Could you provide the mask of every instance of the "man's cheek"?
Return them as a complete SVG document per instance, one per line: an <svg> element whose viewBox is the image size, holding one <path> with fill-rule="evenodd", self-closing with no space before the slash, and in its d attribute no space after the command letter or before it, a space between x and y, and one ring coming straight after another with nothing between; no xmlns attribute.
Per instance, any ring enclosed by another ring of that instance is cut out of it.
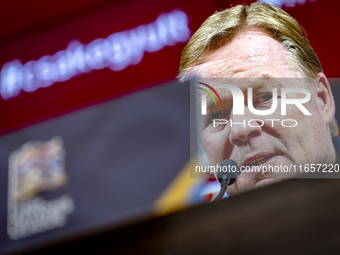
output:
<svg viewBox="0 0 340 255"><path fill-rule="evenodd" d="M246 191L251 190L255 187L256 181L256 179L254 178L244 178L240 176L233 185L227 187L227 194L230 196L241 193Z"/></svg>
<svg viewBox="0 0 340 255"><path fill-rule="evenodd" d="M204 150L208 157L210 165L214 165L220 162L224 159L222 157L221 159L224 149L223 151L223 146L225 143L225 141L219 136L215 135L211 135L202 139L202 146Z"/></svg>
<svg viewBox="0 0 340 255"><path fill-rule="evenodd" d="M211 136L204 134L202 134L200 139L202 147L206 154L211 165L213 158L213 157L215 153L217 150L217 148L215 148L215 144Z"/></svg>
<svg viewBox="0 0 340 255"><path fill-rule="evenodd" d="M314 100L312 96L311 98L308 102L302 103L296 102L296 104L294 103L289 103L285 104L281 103L278 107L280 110L281 115L284 117L291 116L295 116L296 118L301 117L314 115L312 114L318 111L315 100ZM289 93L287 95L287 99L290 100L294 100L294 99L298 100L306 97L306 95L302 94L297 94L297 95ZM282 113L285 109L286 115L282 115ZM281 107L285 107L286 108L282 110L281 111ZM311 115L308 115L309 112ZM297 106L300 105L299 107Z"/></svg>

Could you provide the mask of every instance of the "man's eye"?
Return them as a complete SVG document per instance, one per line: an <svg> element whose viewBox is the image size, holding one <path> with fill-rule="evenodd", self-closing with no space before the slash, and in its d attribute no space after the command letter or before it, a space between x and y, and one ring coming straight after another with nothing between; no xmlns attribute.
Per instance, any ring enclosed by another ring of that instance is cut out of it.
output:
<svg viewBox="0 0 340 255"><path fill-rule="evenodd" d="M228 116L228 112L224 111L217 111L219 112L215 112L210 116L211 120L218 119L226 118Z"/></svg>
<svg viewBox="0 0 340 255"><path fill-rule="evenodd" d="M222 117L222 113L220 112L216 112L211 115L212 119L221 119Z"/></svg>
<svg viewBox="0 0 340 255"><path fill-rule="evenodd" d="M260 103L271 100L272 98L272 93L263 93L265 94L261 94L254 97L254 101L253 104Z"/></svg>

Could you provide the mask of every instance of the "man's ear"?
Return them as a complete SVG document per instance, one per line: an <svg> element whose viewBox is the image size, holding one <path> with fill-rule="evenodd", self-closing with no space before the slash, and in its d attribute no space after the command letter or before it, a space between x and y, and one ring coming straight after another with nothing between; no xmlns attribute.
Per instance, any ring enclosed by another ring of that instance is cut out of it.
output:
<svg viewBox="0 0 340 255"><path fill-rule="evenodd" d="M321 112L324 120L326 124L327 124L331 123L334 117L335 113L335 105L330 85L327 78L323 73L319 73L318 75L320 79L319 79L317 87L317 105L318 105Z"/></svg>

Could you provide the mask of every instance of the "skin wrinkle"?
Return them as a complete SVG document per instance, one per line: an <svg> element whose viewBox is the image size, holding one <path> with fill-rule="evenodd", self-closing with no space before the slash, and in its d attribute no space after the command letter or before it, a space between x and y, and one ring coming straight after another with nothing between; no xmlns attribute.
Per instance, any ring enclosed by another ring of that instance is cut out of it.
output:
<svg viewBox="0 0 340 255"><path fill-rule="evenodd" d="M196 66L192 69L193 74L194 74L202 78L214 78L218 77L222 78L227 76L229 72L226 71L230 71L236 74L237 73L241 73L245 71L250 72L253 70L248 70L247 66L251 65L251 61L248 60L244 58L231 58L221 61L213 61L208 63L204 63L200 65ZM232 61L236 61L235 65L236 64L240 63L244 65L242 66L235 66L225 67L224 64L227 64ZM265 68L266 66L265 65L267 61L268 63L268 58L265 58L262 63L259 63L258 68Z"/></svg>
<svg viewBox="0 0 340 255"><path fill-rule="evenodd" d="M260 93L268 91L272 92L272 86L278 87L278 96L282 87L305 87L296 73L291 71L285 60L286 51L281 44L266 34L259 31L251 30L239 35L229 44L218 49L206 57L206 62L193 69L200 74L201 79L209 78L207 84L213 86L220 83L222 77L227 78L228 84L236 85L244 92L245 100L245 116L235 115L231 112L229 118L236 122L242 122L243 118L247 122L251 119L294 119L298 121L298 126L294 128L283 128L279 121L274 122L274 128L267 122L260 128L260 124L254 128L241 125L230 126L230 122L226 125L221 125L215 128L209 123L207 117L214 111L227 110L231 105L231 91L223 89L216 89L222 100L223 106L212 106L212 99L208 98L208 116L200 118L200 141L211 165L219 164L227 158L234 159L239 166L248 157L260 152L268 152L281 154L274 160L273 165L283 165L313 163L335 163L335 153L327 125L334 116L334 103L328 111L322 108L323 101L318 97L319 107L313 107L313 100L303 105L311 112L312 116L306 116L294 105L287 105L287 116L281 116L281 104L279 98L277 108L274 113L268 116L258 116L251 113L247 106L247 87L252 86L254 95L256 91ZM253 173L241 173L236 182L228 188L228 194L233 195L266 184L282 179L281 175ZM287 98L298 98L305 95L292 93L288 93ZM264 104L263 109L269 109L273 103ZM266 45L265 50L259 51L260 45ZM282 78L296 78L294 79L280 79ZM261 181L265 178L266 182Z"/></svg>

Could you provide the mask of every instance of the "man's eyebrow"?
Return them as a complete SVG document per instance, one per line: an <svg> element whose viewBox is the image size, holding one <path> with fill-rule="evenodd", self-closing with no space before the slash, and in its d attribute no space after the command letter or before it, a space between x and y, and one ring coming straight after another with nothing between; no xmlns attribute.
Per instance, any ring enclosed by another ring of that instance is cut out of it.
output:
<svg viewBox="0 0 340 255"><path fill-rule="evenodd" d="M262 87L270 87L275 88L273 87L279 88L284 87L283 84L280 83L277 78L269 77L265 77L267 78L256 78L256 80L252 82L251 81L251 86L246 86L246 90L248 87L252 87L254 89L258 89ZM245 88L242 89L245 90Z"/></svg>
<svg viewBox="0 0 340 255"><path fill-rule="evenodd" d="M269 87L270 88L281 88L285 86L283 84L279 82L279 78L275 78L268 74L264 74L262 75L266 77L264 78L237 78L240 79L244 79L243 84L239 85L234 84L234 82L228 83L230 82L214 81L210 82L206 81L203 83L215 88L223 89L223 87L219 87L218 85L226 85L228 84L233 85L237 87L242 90L245 99L247 98L248 92L249 91L247 91L249 87L253 88L253 91L263 88ZM228 90L227 94L225 94L221 95L221 99L223 103L223 106L229 106L229 103L232 102L233 98L231 91L229 90L230 89L224 88ZM207 107L211 108L216 106L215 105L215 104L211 97L207 95ZM221 106L216 96L217 107ZM202 82L197 82L198 83L197 85ZM212 94L215 96L213 92ZM218 80L222 78L217 79Z"/></svg>
<svg viewBox="0 0 340 255"><path fill-rule="evenodd" d="M216 97L217 106L215 106L215 104L211 97L207 95L207 105L208 109L221 107L225 108L226 107L230 107L230 103L231 104L233 99L232 94L229 90L228 92L228 96L225 95L221 97L221 100L223 104L220 104L219 100Z"/></svg>
<svg viewBox="0 0 340 255"><path fill-rule="evenodd" d="M219 95L215 89L211 86L205 83L201 82L198 81L197 83L205 86L211 90L217 97L222 107L223 104ZM214 98L214 95L213 95L209 92L201 88L199 88L205 91L211 96L215 103L216 106L216 102Z"/></svg>

